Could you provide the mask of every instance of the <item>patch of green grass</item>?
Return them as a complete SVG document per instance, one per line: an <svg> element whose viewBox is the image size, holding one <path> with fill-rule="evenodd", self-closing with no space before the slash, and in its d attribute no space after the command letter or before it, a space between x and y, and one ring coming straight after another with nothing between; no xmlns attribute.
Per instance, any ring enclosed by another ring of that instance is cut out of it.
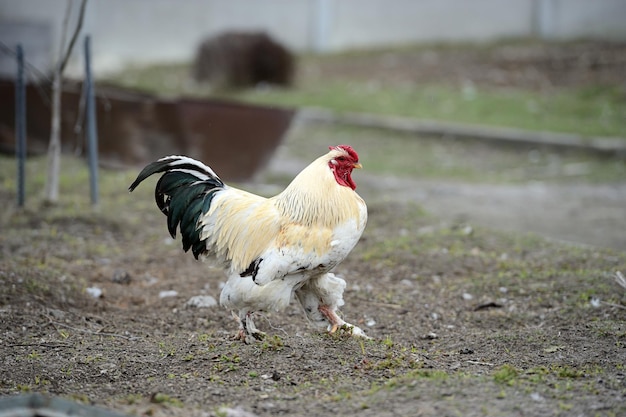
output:
<svg viewBox="0 0 626 417"><path fill-rule="evenodd" d="M588 325L590 330L594 332L595 337L600 337L616 339L616 341L626 341L626 330L623 326L623 323L607 320L597 319L592 321ZM616 304L619 302L619 294L616 294L616 298L618 298L615 302Z"/></svg>
<svg viewBox="0 0 626 417"><path fill-rule="evenodd" d="M167 394L161 393L155 393L151 398L150 402L157 404L165 404L176 407L181 407L183 406L183 402L177 398L171 396Z"/></svg>
<svg viewBox="0 0 626 417"><path fill-rule="evenodd" d="M274 334L275 335L269 335L264 338L260 346L262 351L280 351L284 348L284 343L282 339L278 335Z"/></svg>
<svg viewBox="0 0 626 417"><path fill-rule="evenodd" d="M390 371L391 375L395 375L397 370L403 370L405 366L405 361L403 357L394 355L389 355L384 359L373 362L368 364L367 368L375 370L383 370Z"/></svg>
<svg viewBox="0 0 626 417"><path fill-rule="evenodd" d="M34 378L34 384L38 386L45 386L50 384L51 382L46 378L40 375L35 375Z"/></svg>
<svg viewBox="0 0 626 417"><path fill-rule="evenodd" d="M583 377L586 373L582 370L576 369L572 367L564 365L553 365L550 370L559 378L570 379L574 379Z"/></svg>
<svg viewBox="0 0 626 417"><path fill-rule="evenodd" d="M32 391L32 389L29 385L23 384L17 384L14 389L18 392L24 393Z"/></svg>
<svg viewBox="0 0 626 417"><path fill-rule="evenodd" d="M438 380L440 381L447 380L449 377L448 373L442 370L434 369L417 369L407 373L407 377L412 378L425 378L433 380Z"/></svg>
<svg viewBox="0 0 626 417"><path fill-rule="evenodd" d="M394 344L394 343L390 336L388 336L383 339L382 344L388 348L389 349L393 348Z"/></svg>
<svg viewBox="0 0 626 417"><path fill-rule="evenodd" d="M203 342L208 342L210 340L211 336L208 334L205 333L198 335L198 341Z"/></svg>
<svg viewBox="0 0 626 417"><path fill-rule="evenodd" d="M165 358L169 356L171 357L175 356L177 350L176 346L172 343L167 343L163 341L159 341L158 344L158 351L161 358Z"/></svg>
<svg viewBox="0 0 626 417"><path fill-rule="evenodd" d="M142 401L143 397L141 394L133 393L135 394L128 394L121 400L129 405L138 404Z"/></svg>
<svg viewBox="0 0 626 417"><path fill-rule="evenodd" d="M232 408L228 405L223 405L221 406L216 408L214 411L216 417L227 417L232 414L229 411L230 408Z"/></svg>
<svg viewBox="0 0 626 417"><path fill-rule="evenodd" d="M483 89L476 89L471 99L465 96L462 88L440 85L406 85L401 87L389 86L374 89L351 81L331 81L303 87L295 90L251 90L237 94L234 98L255 103L295 107L307 106L328 108L337 111L395 115L415 118L510 127L534 130L569 132L591 136L611 136L626 137L626 125L622 122L626 116L626 106L617 88L597 89L590 98L587 89L561 91L548 94L511 90L506 91Z"/></svg>
<svg viewBox="0 0 626 417"><path fill-rule="evenodd" d="M220 362L227 363L238 363L241 361L241 357L237 354L233 354L232 356L225 355L221 355L218 359Z"/></svg>
<svg viewBox="0 0 626 417"><path fill-rule="evenodd" d="M72 401L77 402L83 404L91 404L92 402L86 394L78 393L73 393L69 395L69 399Z"/></svg>
<svg viewBox="0 0 626 417"><path fill-rule="evenodd" d="M493 373L493 378L496 383L510 385L514 385L520 374L520 372L518 369L511 365L507 364L504 364Z"/></svg>
<svg viewBox="0 0 626 417"><path fill-rule="evenodd" d="M442 370L434 369L426 369L420 368L416 369L410 369L406 372L400 375L396 376L395 375L385 381L381 384L374 382L364 395L371 396L381 390L393 390L402 387L413 386L418 381L423 380L427 380L432 383L442 383L448 380L450 376L448 373Z"/></svg>
<svg viewBox="0 0 626 417"><path fill-rule="evenodd" d="M405 82L401 84L341 75L330 77L319 77L302 70L296 87L289 89L253 89L215 93L205 86L194 85L191 81L189 63L181 63L128 68L112 78L111 82L146 91L169 95L190 95L222 97L260 104L293 107L313 106L326 108L342 112L362 112L403 116L416 118L562 132L570 132L588 136L613 136L626 138L626 100L620 86L601 85L581 88L564 89L543 93L518 89L479 88L474 86L428 83ZM354 59L351 54L299 56L299 64L301 68L339 65ZM359 59L381 60L391 49L358 53ZM391 51L400 55L414 53L411 48L397 49Z"/></svg>
<svg viewBox="0 0 626 417"><path fill-rule="evenodd" d="M33 350L32 352L27 355L28 360L32 360L36 361L41 360L41 355L40 353Z"/></svg>

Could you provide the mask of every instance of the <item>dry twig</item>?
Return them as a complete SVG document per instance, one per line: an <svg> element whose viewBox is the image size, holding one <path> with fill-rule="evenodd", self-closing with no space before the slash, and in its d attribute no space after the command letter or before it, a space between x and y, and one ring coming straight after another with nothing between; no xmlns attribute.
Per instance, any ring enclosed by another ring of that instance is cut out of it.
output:
<svg viewBox="0 0 626 417"><path fill-rule="evenodd" d="M56 322L50 319L48 325L52 325L55 329L59 326L78 332L92 335L96 335L116 337L126 339L132 341L138 338L134 336L128 336L115 333L106 332L100 331L94 331L86 329L82 329L70 326L62 323Z"/></svg>
<svg viewBox="0 0 626 417"><path fill-rule="evenodd" d="M617 271L614 275L615 280L618 284L619 285L626 290L626 277L619 271Z"/></svg>

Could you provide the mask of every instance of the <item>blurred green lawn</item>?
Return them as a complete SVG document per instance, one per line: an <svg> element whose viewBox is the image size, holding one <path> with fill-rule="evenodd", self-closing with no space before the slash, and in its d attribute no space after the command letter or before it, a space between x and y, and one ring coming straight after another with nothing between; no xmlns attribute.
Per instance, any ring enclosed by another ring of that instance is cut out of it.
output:
<svg viewBox="0 0 626 417"><path fill-rule="evenodd" d="M352 77L349 70L329 75L325 72L321 75L316 71L325 65L335 68L350 65L354 58L353 54L307 55L298 57L298 71L296 85L289 89L267 87L235 91L211 92L207 86L194 84L190 76L190 63L183 63L129 68L106 79L107 82L165 95L186 95L208 97L224 97L249 102L292 107L313 106L326 108L341 112L362 112L403 116L416 118L520 128L524 129L574 133L586 136L626 137L626 93L621 85L588 85L537 91L521 88L501 87L484 87L454 83L383 82L360 75ZM358 57L366 66L369 59L378 64L389 50L362 52ZM393 54L403 54L404 49L393 49Z"/></svg>

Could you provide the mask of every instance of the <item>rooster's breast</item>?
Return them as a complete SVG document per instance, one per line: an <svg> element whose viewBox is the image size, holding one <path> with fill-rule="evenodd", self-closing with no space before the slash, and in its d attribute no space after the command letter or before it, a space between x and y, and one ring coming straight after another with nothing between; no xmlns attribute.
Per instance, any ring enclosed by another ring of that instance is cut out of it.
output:
<svg viewBox="0 0 626 417"><path fill-rule="evenodd" d="M307 226L295 224L285 225L275 242L256 261L251 275L254 281L260 285L292 275L315 276L329 271L344 260L357 243L361 236L365 227L367 216L365 204L363 203L358 216L348 218L331 228L320 226Z"/></svg>
<svg viewBox="0 0 626 417"><path fill-rule="evenodd" d="M344 260L356 245L363 233L367 220L367 209L364 202L359 205L359 216L355 218L351 218L335 227L333 231L333 237L330 243L330 256L335 262L337 264Z"/></svg>

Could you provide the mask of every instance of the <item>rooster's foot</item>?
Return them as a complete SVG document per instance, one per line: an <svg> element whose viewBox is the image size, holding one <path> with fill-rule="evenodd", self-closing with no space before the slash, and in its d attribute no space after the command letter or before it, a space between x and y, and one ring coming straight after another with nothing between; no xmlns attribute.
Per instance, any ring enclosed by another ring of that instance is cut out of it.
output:
<svg viewBox="0 0 626 417"><path fill-rule="evenodd" d="M247 332L243 329L241 329L234 335L233 339L241 341L247 344L250 344L256 341L261 341L266 337L266 333L261 331Z"/></svg>
<svg viewBox="0 0 626 417"><path fill-rule="evenodd" d="M367 339L372 339L366 335L362 329L357 326L351 324L344 321L337 315L333 309L326 305L320 305L318 309L325 316L329 322L328 330L329 334L335 334L339 330L344 330L352 336L357 337L361 337Z"/></svg>
<svg viewBox="0 0 626 417"><path fill-rule="evenodd" d="M253 342L262 340L266 337L266 333L261 331L257 329L252 318L253 312L248 312L244 314L244 319L242 319L238 316L235 316L239 323L239 328L238 333L234 336L235 340L240 340L247 344L249 344Z"/></svg>

